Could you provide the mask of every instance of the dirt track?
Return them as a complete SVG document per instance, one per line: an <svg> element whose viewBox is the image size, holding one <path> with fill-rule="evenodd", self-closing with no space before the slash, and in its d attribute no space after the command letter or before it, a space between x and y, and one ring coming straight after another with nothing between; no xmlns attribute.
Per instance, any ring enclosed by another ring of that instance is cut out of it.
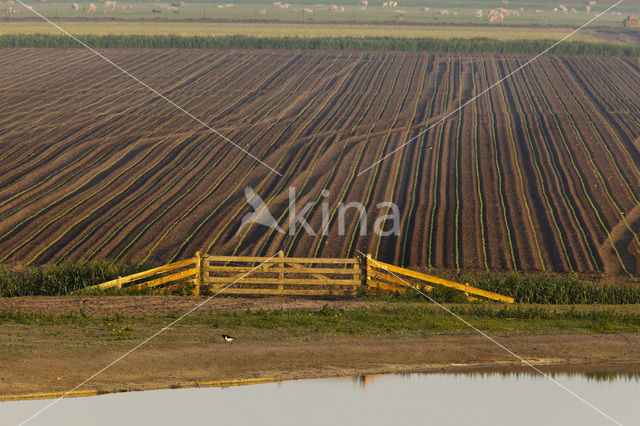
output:
<svg viewBox="0 0 640 426"><path fill-rule="evenodd" d="M5 311L41 314L63 315L84 313L88 316L101 318L110 317L116 314L128 317L163 316L185 312L207 299L207 297L161 296L115 296L81 297L67 296L63 297L30 297L0 298L0 312ZM209 312L227 312L262 309L266 310L289 309L320 309L326 305L335 308L347 309L352 308L364 308L376 305L376 302L369 302L359 299L331 300L319 300L288 297L265 297L253 298L217 297L201 307L196 313Z"/></svg>

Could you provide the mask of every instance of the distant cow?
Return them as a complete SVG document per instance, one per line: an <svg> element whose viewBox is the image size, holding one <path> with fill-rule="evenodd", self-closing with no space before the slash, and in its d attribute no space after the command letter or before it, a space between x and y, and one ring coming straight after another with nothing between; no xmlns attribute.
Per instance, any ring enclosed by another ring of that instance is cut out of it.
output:
<svg viewBox="0 0 640 426"><path fill-rule="evenodd" d="M163 12L159 9L152 9L152 13L161 13Z"/></svg>

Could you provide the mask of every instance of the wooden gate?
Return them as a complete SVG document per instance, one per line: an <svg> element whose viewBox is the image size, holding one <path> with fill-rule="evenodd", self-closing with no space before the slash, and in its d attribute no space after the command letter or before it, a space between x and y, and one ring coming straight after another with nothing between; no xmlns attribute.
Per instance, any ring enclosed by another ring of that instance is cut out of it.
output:
<svg viewBox="0 0 640 426"><path fill-rule="evenodd" d="M490 300L513 303L513 298L419 272L378 261L367 255L361 258L308 258L286 257L281 254L275 257L216 256L196 253L195 257L90 287L85 290L105 290L111 288L129 290L149 288L167 291L187 288L194 295L222 293L226 295L293 295L331 297L340 296L354 296L361 291L405 291L408 287L407 283L424 291L431 291L437 286L443 286L463 292L469 300Z"/></svg>
<svg viewBox="0 0 640 426"><path fill-rule="evenodd" d="M223 290L225 294L243 295L294 295L317 296L354 296L362 287L361 265L357 258L307 258L285 257L281 254L277 257L207 256L203 258L202 286L211 294Z"/></svg>

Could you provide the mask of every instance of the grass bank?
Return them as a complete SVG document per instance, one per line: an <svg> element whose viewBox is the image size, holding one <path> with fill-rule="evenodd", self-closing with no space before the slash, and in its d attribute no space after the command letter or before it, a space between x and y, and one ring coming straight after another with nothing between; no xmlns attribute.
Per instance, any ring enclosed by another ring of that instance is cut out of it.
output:
<svg viewBox="0 0 640 426"><path fill-rule="evenodd" d="M538 54L556 42L551 39L498 40L489 38L453 38L449 39L422 37L410 38L388 37L261 37L234 35L226 36L134 35L79 35L78 38L94 48L192 48L215 49L275 49L346 50L429 52L498 53L511 54ZM640 56L640 46L634 45L593 42L574 41L563 43L551 50L549 54L564 55ZM2 34L0 38L0 48L80 48L79 44L68 36L51 34Z"/></svg>
<svg viewBox="0 0 640 426"><path fill-rule="evenodd" d="M188 316L173 328L197 329L202 328L216 330L212 335L217 336L217 330L232 330L238 333L250 333L254 330L267 330L275 332L286 330L289 335L298 338L319 334L358 335L376 335L395 334L410 335L461 334L474 333L471 328L437 306L407 302L403 303L382 303L372 307L349 309L333 308L327 305L320 309L266 310L249 310L237 312L210 312ZM453 304L448 307L451 311L482 330L501 335L524 334L554 334L565 333L590 334L613 333L640 333L640 307L628 309L612 306L602 306L579 309L567 306L518 306L490 305L482 306ZM1 311L0 316L0 326L13 325L49 327L68 326L80 327L90 331L93 336L106 340L114 339L119 340L136 339L178 317L180 313L165 316L131 317L116 315L101 318L91 317L80 311L64 315L46 315L16 311Z"/></svg>

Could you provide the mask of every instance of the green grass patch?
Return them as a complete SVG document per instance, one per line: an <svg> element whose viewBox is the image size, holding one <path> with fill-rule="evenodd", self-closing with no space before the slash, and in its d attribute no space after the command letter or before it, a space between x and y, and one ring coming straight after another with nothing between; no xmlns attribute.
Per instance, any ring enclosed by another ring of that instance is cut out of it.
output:
<svg viewBox="0 0 640 426"><path fill-rule="evenodd" d="M60 265L45 267L31 267L18 271L0 264L0 297L31 296L52 296L67 295L78 290L123 276L149 269L152 265L145 265L141 264L135 265L105 261L100 261L92 263L87 262L73 263L67 263Z"/></svg>
<svg viewBox="0 0 640 426"><path fill-rule="evenodd" d="M514 298L517 303L554 304L636 304L640 303L640 282L636 279L628 279L621 277L601 277L587 278L572 274L520 273L464 273L460 274L448 273L439 273L438 275L455 281L468 283L473 286Z"/></svg>
<svg viewBox="0 0 640 426"><path fill-rule="evenodd" d="M337 50L397 51L426 52L504 53L509 54L538 54L553 44L555 40L499 40L487 38L456 38L448 39L423 37L409 38L387 37L258 37L238 35L220 36L136 35L82 35L77 37L94 48L192 48L215 49L282 49ZM562 55L640 56L640 46L607 43L574 41L562 43L550 51L551 54ZM51 34L0 34L0 47L9 48L39 47L44 48L82 48L77 42L67 36Z"/></svg>
<svg viewBox="0 0 640 426"><path fill-rule="evenodd" d="M285 330L298 336L317 333L356 335L413 334L458 334L475 333L470 327L449 313L434 305L403 303L371 308L349 309L337 309L326 306L319 310L264 310L222 313L210 313L188 316L174 327L178 329L188 329L195 326L229 330L251 329L276 331ZM543 307L491 305L482 306L472 305L450 305L450 310L481 330L499 334L592 333L640 333L640 310L620 310L609 307L594 309L576 309L572 307ZM137 332L152 331L177 318L178 314L161 317L129 318L118 316L107 318L92 318L80 313L58 316L0 311L0 325L15 324L34 326L81 325L98 327L105 335L118 339L129 339L134 328Z"/></svg>

